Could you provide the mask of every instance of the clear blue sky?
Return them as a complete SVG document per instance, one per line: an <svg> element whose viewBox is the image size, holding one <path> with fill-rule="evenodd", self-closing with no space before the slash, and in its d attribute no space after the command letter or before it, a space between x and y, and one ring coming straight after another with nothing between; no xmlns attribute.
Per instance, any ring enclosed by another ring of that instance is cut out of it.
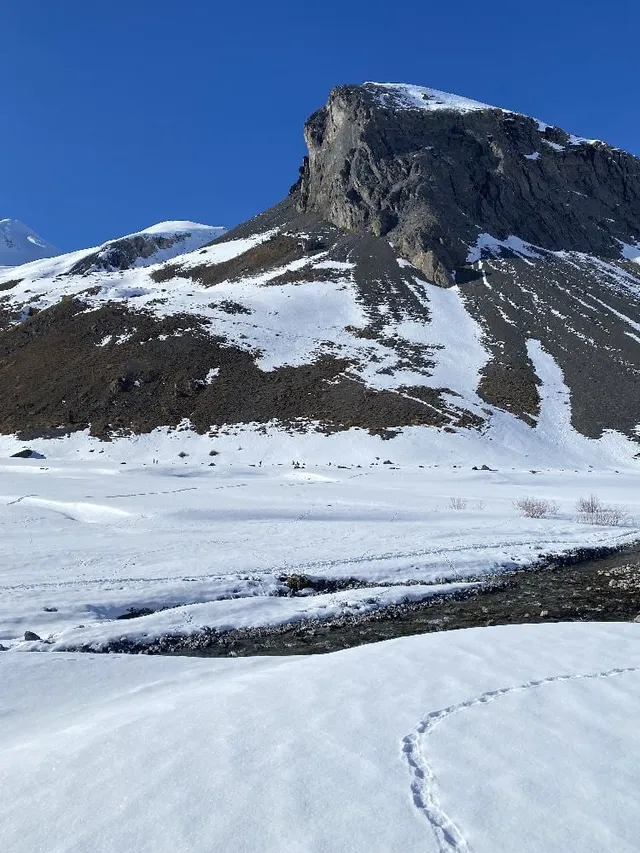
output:
<svg viewBox="0 0 640 853"><path fill-rule="evenodd" d="M216 2L212 0L5 0L2 4L0 175L0 217L19 218L63 250L89 246L165 219L190 219L211 224L234 225L282 198L295 178L304 149L302 126L306 117L325 102L329 90L336 84L369 80L413 82L528 113L584 136L601 138L640 155L639 61L640 5L637 0L444 0L440 2L357 0Z"/></svg>

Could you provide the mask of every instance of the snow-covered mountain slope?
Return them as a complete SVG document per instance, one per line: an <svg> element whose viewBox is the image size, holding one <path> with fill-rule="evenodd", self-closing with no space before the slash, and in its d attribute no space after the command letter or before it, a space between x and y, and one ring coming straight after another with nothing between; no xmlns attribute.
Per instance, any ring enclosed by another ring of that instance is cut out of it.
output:
<svg viewBox="0 0 640 853"><path fill-rule="evenodd" d="M0 276L0 302L5 330L0 337L0 430L27 439L85 430L102 437L187 426L202 434L242 433L277 435L282 452L290 454L290 434L303 452L305 433L348 433L346 445L412 462L478 455L560 461L619 465L637 454L640 315L637 214L640 197L640 160L602 144L574 143L566 132L518 115L433 94L438 110L411 106L422 91L391 89L371 84L336 89L325 109L311 117L305 130L311 154L287 200L212 243L195 249L186 241L161 244L175 224L51 261L42 261Z"/></svg>
<svg viewBox="0 0 640 853"><path fill-rule="evenodd" d="M22 223L14 219L6 218L0 220L0 268L20 265L44 258L52 257L59 254L58 250L51 244L44 240Z"/></svg>
<svg viewBox="0 0 640 853"><path fill-rule="evenodd" d="M548 853L553 850L635 853L640 819L640 733L635 714L640 698L640 625L582 623L483 628L400 639L328 655L214 660L175 657L0 654L0 698L3 795L0 799L0 849L14 853L54 850L58 853L173 853L317 851L336 853Z"/></svg>
<svg viewBox="0 0 640 853"><path fill-rule="evenodd" d="M62 254L57 252L23 263L20 270L5 269L0 271L5 282L20 277L22 281L46 281L62 275L84 275L91 272L113 272L138 267L142 267L169 260L181 254L194 251L222 236L227 230L223 227L210 226L186 221L167 221L105 243L100 246Z"/></svg>

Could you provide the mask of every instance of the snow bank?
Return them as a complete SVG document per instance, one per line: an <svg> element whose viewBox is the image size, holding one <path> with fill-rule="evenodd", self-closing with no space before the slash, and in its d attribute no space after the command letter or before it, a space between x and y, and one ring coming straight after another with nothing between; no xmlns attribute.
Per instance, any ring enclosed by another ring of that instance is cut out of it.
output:
<svg viewBox="0 0 640 853"><path fill-rule="evenodd" d="M589 853L636 851L640 808L640 735L634 712L640 700L640 625L571 624L474 629L403 639L315 657L223 660L76 655L0 655L1 766L0 850L22 853L55 849L56 853L158 853L226 851L296 851L438 853L548 852L559 848Z"/></svg>

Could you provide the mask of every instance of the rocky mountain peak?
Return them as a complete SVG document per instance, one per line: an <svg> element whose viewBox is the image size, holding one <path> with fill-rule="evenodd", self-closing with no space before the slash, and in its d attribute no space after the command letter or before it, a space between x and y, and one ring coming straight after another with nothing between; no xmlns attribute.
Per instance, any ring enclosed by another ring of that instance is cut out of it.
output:
<svg viewBox="0 0 640 853"><path fill-rule="evenodd" d="M348 231L367 231L390 241L399 254L419 268L432 281L444 286L451 285L477 255L479 243L490 238L501 243L515 236L526 243L552 250L581 251L619 259L622 244L636 243L640 205L640 159L596 140L587 140L523 115L431 89L401 84L368 83L336 87L331 93L327 105L312 115L304 127L309 153L296 188L299 210L313 213Z"/></svg>

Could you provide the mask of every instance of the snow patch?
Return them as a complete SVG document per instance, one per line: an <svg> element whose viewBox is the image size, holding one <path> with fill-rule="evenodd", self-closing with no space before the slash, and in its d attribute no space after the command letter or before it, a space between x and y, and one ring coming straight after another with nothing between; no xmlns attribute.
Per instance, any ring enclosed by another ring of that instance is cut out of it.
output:
<svg viewBox="0 0 640 853"><path fill-rule="evenodd" d="M407 84L395 83L381 83L370 82L363 84L370 89L376 90L383 104L402 109L418 109L431 111L447 110L464 113L482 110L499 110L505 113L509 113L513 111L506 110L464 97L425 87Z"/></svg>
<svg viewBox="0 0 640 853"><path fill-rule="evenodd" d="M623 258L640 265L640 242L628 243L620 241L621 245L621 253Z"/></svg>
<svg viewBox="0 0 640 853"><path fill-rule="evenodd" d="M10 853L32 853L37 850L158 853L228 851L329 851L333 853L513 851L634 851L640 819L640 733L633 710L640 700L640 632L634 624L575 623L495 627L437 633L374 644L329 655L215 660L176 657L0 654L3 714L0 738L4 795L0 800L0 847Z"/></svg>
<svg viewBox="0 0 640 853"><path fill-rule="evenodd" d="M487 233L483 233L478 236L477 242L472 246L468 246L469 250L467 257L467 263L474 263L479 261L488 254L499 257L502 250L506 250L517 255L522 258L540 259L544 250L527 243L517 236L511 235L504 240L500 240Z"/></svg>

